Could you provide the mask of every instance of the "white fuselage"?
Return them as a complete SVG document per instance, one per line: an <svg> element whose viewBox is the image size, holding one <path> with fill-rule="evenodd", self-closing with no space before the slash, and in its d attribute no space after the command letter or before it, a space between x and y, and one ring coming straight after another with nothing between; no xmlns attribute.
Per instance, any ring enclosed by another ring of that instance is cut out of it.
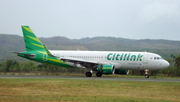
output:
<svg viewBox="0 0 180 102"><path fill-rule="evenodd" d="M109 64L114 65L116 69L121 69L138 70L143 70L147 69L152 70L156 70L166 68L170 65L169 64L166 60L162 59L162 58L160 55L152 53L146 52L128 52L120 51L122 52L116 51L56 51L50 50L50 52L54 55L60 57L58 58L65 57L72 58L91 61L95 61L102 64Z"/></svg>

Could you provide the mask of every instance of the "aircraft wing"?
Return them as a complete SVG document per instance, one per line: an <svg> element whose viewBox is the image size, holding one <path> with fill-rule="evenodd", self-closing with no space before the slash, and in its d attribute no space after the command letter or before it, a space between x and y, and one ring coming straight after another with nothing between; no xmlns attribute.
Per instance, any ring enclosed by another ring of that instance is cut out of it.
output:
<svg viewBox="0 0 180 102"><path fill-rule="evenodd" d="M60 60L67 62L71 62L75 63L79 62L80 63L87 63L96 64L100 64L96 61L91 61L77 58L63 57L61 57Z"/></svg>
<svg viewBox="0 0 180 102"><path fill-rule="evenodd" d="M91 68L95 67L99 64L104 64L102 63L98 63L100 62L87 60L77 58L63 57L62 57L60 58L59 59L65 62L70 62L75 64L79 64L87 68Z"/></svg>

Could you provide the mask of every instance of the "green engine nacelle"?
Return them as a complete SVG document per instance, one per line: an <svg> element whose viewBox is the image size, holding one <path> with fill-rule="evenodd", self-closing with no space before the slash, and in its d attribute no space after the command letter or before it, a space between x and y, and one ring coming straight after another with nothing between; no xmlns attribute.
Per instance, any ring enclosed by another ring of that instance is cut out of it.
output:
<svg viewBox="0 0 180 102"><path fill-rule="evenodd" d="M129 72L129 70L120 69L116 69L115 72L115 74L127 75Z"/></svg>
<svg viewBox="0 0 180 102"><path fill-rule="evenodd" d="M115 70L114 66L112 65L98 65L97 70L99 72L103 74L114 74Z"/></svg>

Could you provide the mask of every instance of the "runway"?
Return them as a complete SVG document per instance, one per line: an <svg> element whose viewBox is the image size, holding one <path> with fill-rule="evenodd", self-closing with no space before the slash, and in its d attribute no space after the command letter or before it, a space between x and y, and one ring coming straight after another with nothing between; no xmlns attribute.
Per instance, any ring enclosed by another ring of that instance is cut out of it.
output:
<svg viewBox="0 0 180 102"><path fill-rule="evenodd" d="M149 79L143 78L136 78L120 77L93 77L77 76L62 76L46 75L0 75L0 78L22 78L27 79L25 78L34 79L72 79L77 80L75 79L84 80L107 80L122 81L138 81L153 82L180 82L180 79L174 79L168 78L170 79L158 78L147 78Z"/></svg>

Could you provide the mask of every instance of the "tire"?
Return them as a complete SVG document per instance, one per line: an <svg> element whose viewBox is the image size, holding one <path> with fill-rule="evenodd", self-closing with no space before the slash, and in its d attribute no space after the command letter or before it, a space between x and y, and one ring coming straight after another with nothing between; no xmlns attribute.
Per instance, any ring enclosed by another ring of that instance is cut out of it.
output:
<svg viewBox="0 0 180 102"><path fill-rule="evenodd" d="M92 75L92 73L90 72L86 72L86 77L91 77Z"/></svg>
<svg viewBox="0 0 180 102"><path fill-rule="evenodd" d="M102 73L98 72L96 74L97 77L102 77Z"/></svg>
<svg viewBox="0 0 180 102"><path fill-rule="evenodd" d="M149 75L147 74L145 74L145 78L149 78Z"/></svg>

